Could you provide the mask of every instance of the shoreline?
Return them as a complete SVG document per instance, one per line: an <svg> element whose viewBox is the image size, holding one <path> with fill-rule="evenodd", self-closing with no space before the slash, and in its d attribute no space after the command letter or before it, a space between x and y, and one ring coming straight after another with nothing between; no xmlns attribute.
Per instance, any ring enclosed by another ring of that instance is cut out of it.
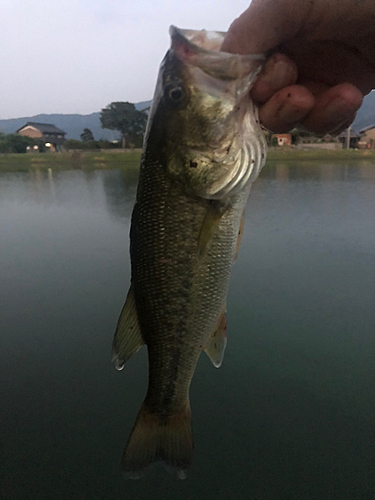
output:
<svg viewBox="0 0 375 500"><path fill-rule="evenodd" d="M36 169L40 170L79 169L100 169L123 168L138 169L141 157L141 150L136 150L71 151L62 153L16 154L0 154L0 171L24 171ZM375 150L356 150L352 149L332 150L301 150L284 147L270 148L267 157L267 164L271 164L275 162L287 162L336 161L365 160L375 162Z"/></svg>

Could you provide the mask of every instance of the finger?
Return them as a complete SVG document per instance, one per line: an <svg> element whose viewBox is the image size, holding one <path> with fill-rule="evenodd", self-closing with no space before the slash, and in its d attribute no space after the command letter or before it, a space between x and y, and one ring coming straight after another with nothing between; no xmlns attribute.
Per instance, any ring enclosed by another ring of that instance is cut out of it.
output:
<svg viewBox="0 0 375 500"><path fill-rule="evenodd" d="M292 85L296 82L298 74L296 64L283 54L277 53L271 56L266 62L253 87L251 93L253 99L259 102L265 102L271 98L275 93L284 87Z"/></svg>
<svg viewBox="0 0 375 500"><path fill-rule="evenodd" d="M315 101L314 97L304 86L294 85L282 89L278 92L266 103L259 109L259 113L260 121L264 127L277 133L282 133L290 131L293 128L307 116L313 108Z"/></svg>
<svg viewBox="0 0 375 500"><path fill-rule="evenodd" d="M363 99L363 94L353 85L345 83L337 85L323 92L320 96L315 99L315 104L312 110L301 122L305 128L318 135L323 135L337 129L351 118L361 106Z"/></svg>

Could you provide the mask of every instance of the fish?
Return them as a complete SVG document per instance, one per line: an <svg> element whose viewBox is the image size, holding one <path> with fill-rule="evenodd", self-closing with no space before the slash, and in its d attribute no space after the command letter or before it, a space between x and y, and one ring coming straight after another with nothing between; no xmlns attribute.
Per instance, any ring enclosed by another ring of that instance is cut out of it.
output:
<svg viewBox="0 0 375 500"><path fill-rule="evenodd" d="M122 369L129 358L145 344L148 350L149 374L147 394L137 416L122 458L122 469L128 477L139 478L148 466L159 460L183 480L192 463L194 449L189 396L189 387L201 352L205 351L216 368L222 364L226 343L226 299L232 266L237 254L243 227L244 212L250 189L265 162L267 148L255 105L249 97L249 92L262 66L264 55L236 55L219 51L226 33L201 30L184 30L171 26L171 45L161 64L145 134L136 199L132 215L130 234L131 285L117 325L112 348L112 358L118 370Z"/></svg>

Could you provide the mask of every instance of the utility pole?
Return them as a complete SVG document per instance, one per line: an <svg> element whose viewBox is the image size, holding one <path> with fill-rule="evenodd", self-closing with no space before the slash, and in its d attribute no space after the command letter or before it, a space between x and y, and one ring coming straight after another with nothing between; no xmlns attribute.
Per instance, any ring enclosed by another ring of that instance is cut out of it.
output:
<svg viewBox="0 0 375 500"><path fill-rule="evenodd" d="M346 148L349 149L350 147L350 143L351 129L351 125L347 128L346 143Z"/></svg>

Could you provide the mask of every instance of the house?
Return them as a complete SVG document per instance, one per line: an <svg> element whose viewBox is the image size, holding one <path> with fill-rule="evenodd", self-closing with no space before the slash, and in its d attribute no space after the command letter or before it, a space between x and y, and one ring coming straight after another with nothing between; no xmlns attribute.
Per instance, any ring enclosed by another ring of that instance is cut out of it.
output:
<svg viewBox="0 0 375 500"><path fill-rule="evenodd" d="M359 132L361 136L360 140L358 144L360 148L367 149L375 149L375 125L370 125L360 130Z"/></svg>
<svg viewBox="0 0 375 500"><path fill-rule="evenodd" d="M340 134L339 134L337 138L342 145L343 148L347 148L349 142L349 148L358 148L359 146L359 142L361 139L361 133L355 130L350 126Z"/></svg>
<svg viewBox="0 0 375 500"><path fill-rule="evenodd" d="M42 138L45 142L45 147L51 151L60 151L65 140L66 132L58 128L54 124L49 124L33 122L28 122L15 132L19 135L24 136L32 138Z"/></svg>
<svg viewBox="0 0 375 500"><path fill-rule="evenodd" d="M290 146L292 142L291 139L291 134L287 133L285 134L274 134L274 137L276 137L278 146L283 146L285 145Z"/></svg>

